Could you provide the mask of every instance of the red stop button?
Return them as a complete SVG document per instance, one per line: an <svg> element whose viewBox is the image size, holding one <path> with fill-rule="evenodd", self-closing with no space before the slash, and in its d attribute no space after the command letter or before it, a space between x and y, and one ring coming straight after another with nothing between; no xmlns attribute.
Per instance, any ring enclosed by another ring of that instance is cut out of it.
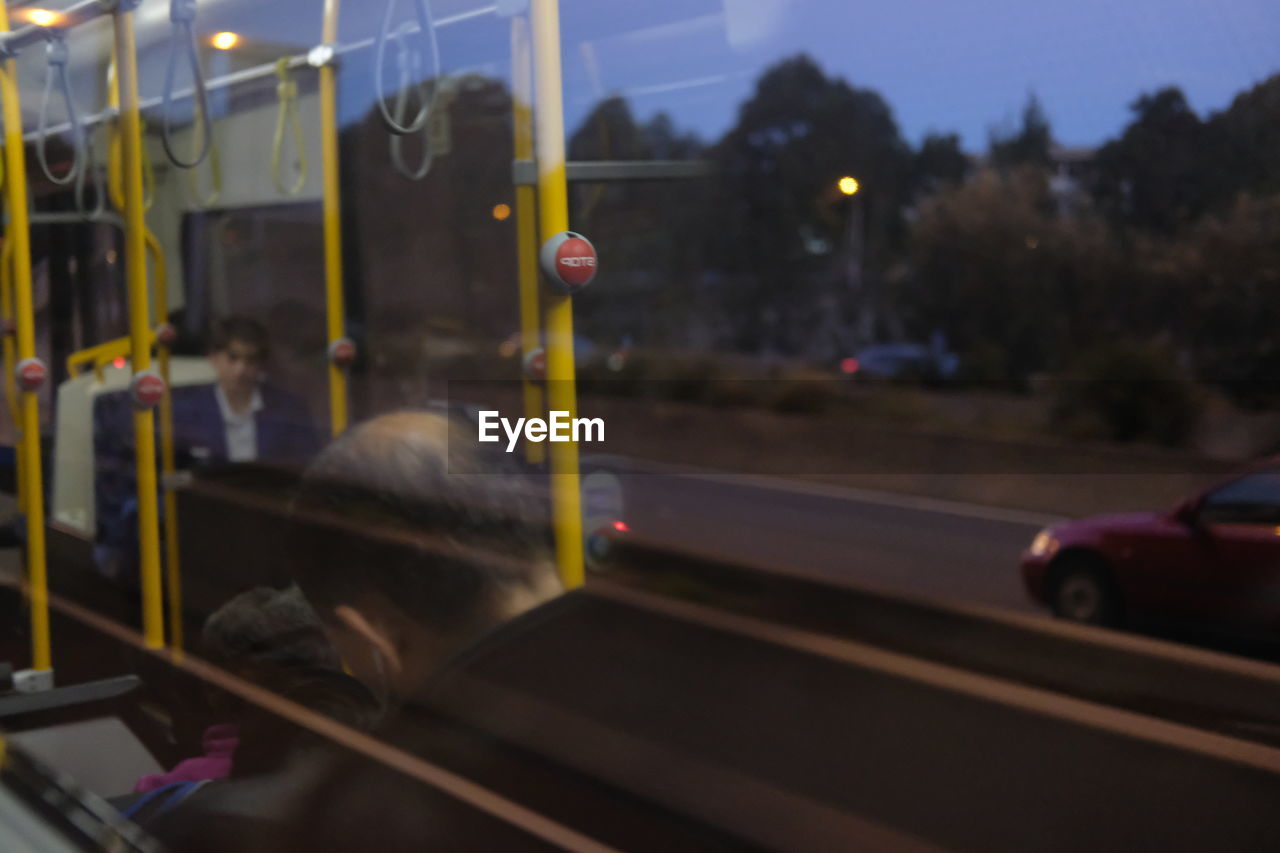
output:
<svg viewBox="0 0 1280 853"><path fill-rule="evenodd" d="M546 354L541 346L530 351L524 358L524 372L527 379L534 381L540 381L545 379L546 375Z"/></svg>
<svg viewBox="0 0 1280 853"><path fill-rule="evenodd" d="M151 409L159 404L164 394L166 386L162 377L156 371L149 370L140 372L133 377L130 387L130 392L134 405L140 409Z"/></svg>
<svg viewBox="0 0 1280 853"><path fill-rule="evenodd" d="M33 357L21 360L16 366L15 373L18 386L24 391L31 392L41 387L48 378L48 369L42 360Z"/></svg>
<svg viewBox="0 0 1280 853"><path fill-rule="evenodd" d="M354 361L357 354L357 349L355 344L351 339L343 337L332 341L329 346L329 357L332 364L340 368L349 367Z"/></svg>
<svg viewBox="0 0 1280 853"><path fill-rule="evenodd" d="M541 261L544 271L554 284L571 294L586 286L595 276L598 269L598 258L593 245L583 236L574 232L562 232L547 240L541 251Z"/></svg>

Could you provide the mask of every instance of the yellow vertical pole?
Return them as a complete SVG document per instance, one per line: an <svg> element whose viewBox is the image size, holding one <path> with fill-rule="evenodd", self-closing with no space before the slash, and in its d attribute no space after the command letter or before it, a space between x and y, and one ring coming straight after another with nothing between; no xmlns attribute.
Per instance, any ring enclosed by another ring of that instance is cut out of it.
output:
<svg viewBox="0 0 1280 853"><path fill-rule="evenodd" d="M121 131L117 114L117 119L107 126L108 155L107 160L107 190L110 201L118 210L123 211L125 205L123 188ZM152 160L144 145L141 151L142 162L143 206L144 213L150 209L154 201L155 178ZM108 108L118 113L119 101L119 94L116 82L116 52L114 42L111 47L111 55L106 74L106 99ZM145 136L145 122L140 118L140 135Z"/></svg>
<svg viewBox="0 0 1280 853"><path fill-rule="evenodd" d="M3 101L5 147L6 197L10 219L8 237L12 242L14 302L16 329L16 355L19 360L35 357L35 336L25 159L15 60L7 59L0 74L0 97ZM20 396L19 466L23 473L27 543L27 583L31 602L32 669L40 671L52 670L51 641L49 623L43 488L40 449L38 398L36 391L23 391ZM0 31L9 31L7 10L0 4Z"/></svg>
<svg viewBox="0 0 1280 853"><path fill-rule="evenodd" d="M541 312L539 287L536 194L533 187L521 185L515 188L519 301L520 314L522 366L532 351L541 345ZM532 101L533 95L532 66L528 20L518 16L513 18L511 35L514 156L517 161L532 161L534 154ZM522 385L525 418L543 418L545 410L541 385L524 375ZM532 464L541 464L546 457L543 443L526 441L524 445L527 461Z"/></svg>
<svg viewBox="0 0 1280 853"><path fill-rule="evenodd" d="M341 232L341 206L339 176L339 143L337 109L336 68L331 59L320 68L320 97L323 193L323 225L327 334L331 343L345 337ZM348 418L348 392L346 370L329 359L330 419L332 434L336 436L346 429ZM338 33L339 0L325 0L322 43L331 47L336 45Z"/></svg>
<svg viewBox="0 0 1280 853"><path fill-rule="evenodd" d="M531 0L531 19L536 92L535 129L540 227L542 242L568 229L568 208L558 0ZM557 442L550 445L553 522L561 580L567 589L583 584L584 567L578 453L576 442ZM576 397L572 305L570 297L557 293L549 302L546 314L547 336L547 386L548 408L554 412L564 411L570 419L576 417Z"/></svg>
<svg viewBox="0 0 1280 853"><path fill-rule="evenodd" d="M182 598L176 496L167 483L163 490L164 522L164 562L171 650L180 655L184 646ZM172 389L170 367L171 355L170 342L157 335L157 361L164 384L164 391L159 405L161 473L167 477L176 471L176 463L173 427ZM156 323L167 324L168 312L167 269L163 250L154 234L148 228L143 236L150 257L154 283L155 315Z"/></svg>
<svg viewBox="0 0 1280 853"><path fill-rule="evenodd" d="M128 295L132 366L135 375L151 367L151 335L147 281L146 227L144 217L141 136L138 96L137 62L133 12L117 11L113 18L120 111L120 135L122 144L125 236L125 265ZM135 453L144 639L149 648L164 647L162 587L160 564L154 411L137 407L134 412Z"/></svg>

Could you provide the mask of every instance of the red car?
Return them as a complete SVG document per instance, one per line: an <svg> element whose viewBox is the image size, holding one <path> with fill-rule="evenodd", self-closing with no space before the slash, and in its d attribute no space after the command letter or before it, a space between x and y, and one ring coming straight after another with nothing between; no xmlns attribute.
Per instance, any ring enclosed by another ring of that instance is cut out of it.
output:
<svg viewBox="0 0 1280 853"><path fill-rule="evenodd" d="M1058 524L1039 532L1021 559L1022 574L1030 595L1064 619L1116 626L1139 614L1177 622L1210 625L1248 633L1280 636L1280 462L1274 461L1224 482L1162 513L1138 513L1095 517Z"/></svg>

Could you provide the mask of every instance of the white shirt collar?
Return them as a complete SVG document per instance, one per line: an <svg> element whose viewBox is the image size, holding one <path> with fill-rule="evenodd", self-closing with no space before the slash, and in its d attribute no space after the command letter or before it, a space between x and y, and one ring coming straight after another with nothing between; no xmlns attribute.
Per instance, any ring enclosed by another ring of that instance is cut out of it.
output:
<svg viewBox="0 0 1280 853"><path fill-rule="evenodd" d="M248 411L244 413L236 413L233 409L222 388L215 383L215 394L223 421L232 423L250 419L263 408L263 401L260 389L255 387Z"/></svg>

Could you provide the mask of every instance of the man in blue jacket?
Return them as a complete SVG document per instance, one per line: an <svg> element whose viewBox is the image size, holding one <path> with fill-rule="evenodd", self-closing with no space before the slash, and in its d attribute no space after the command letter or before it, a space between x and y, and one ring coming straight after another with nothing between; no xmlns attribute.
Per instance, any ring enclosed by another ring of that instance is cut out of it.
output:
<svg viewBox="0 0 1280 853"><path fill-rule="evenodd" d="M215 370L215 384L176 388L173 392L175 446L188 465L259 461L303 465L320 449L319 433L302 399L262 381L263 368L269 356L269 340L265 329L254 320L234 315L221 321L214 329L209 358Z"/></svg>
<svg viewBox="0 0 1280 853"><path fill-rule="evenodd" d="M301 467L321 448L320 432L302 398L263 382L263 370L269 356L269 339L263 325L244 316L227 316L213 330L209 355L215 374L214 384L177 387L172 390L175 454L178 469L242 462L261 462ZM128 582L136 576L137 523L131 406L127 391L100 396L95 404L94 421L96 472L97 532L94 558L103 574Z"/></svg>

